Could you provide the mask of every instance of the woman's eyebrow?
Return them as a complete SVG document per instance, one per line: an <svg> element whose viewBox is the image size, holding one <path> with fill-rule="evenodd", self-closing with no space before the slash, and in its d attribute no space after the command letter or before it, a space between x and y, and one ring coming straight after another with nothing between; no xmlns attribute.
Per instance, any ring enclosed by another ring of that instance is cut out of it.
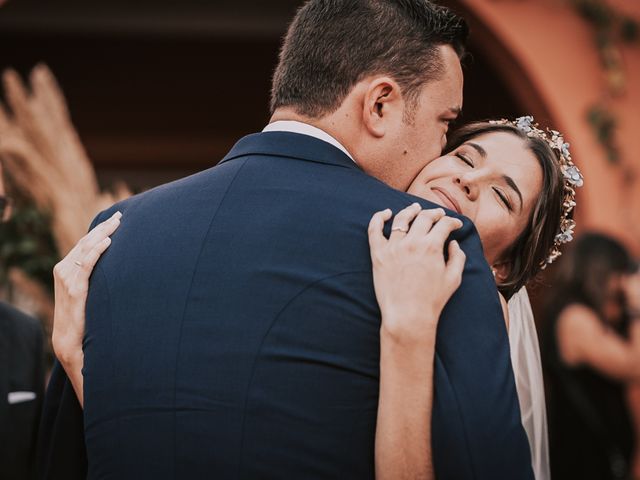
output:
<svg viewBox="0 0 640 480"><path fill-rule="evenodd" d="M476 143L470 142L468 142L465 144L473 148L484 158L488 157L487 156L486 150L478 144Z"/></svg>
<svg viewBox="0 0 640 480"><path fill-rule="evenodd" d="M509 187L518 195L520 202L520 211L522 211L523 205L523 198L521 192L518 187L513 178L507 175L503 175L503 178Z"/></svg>

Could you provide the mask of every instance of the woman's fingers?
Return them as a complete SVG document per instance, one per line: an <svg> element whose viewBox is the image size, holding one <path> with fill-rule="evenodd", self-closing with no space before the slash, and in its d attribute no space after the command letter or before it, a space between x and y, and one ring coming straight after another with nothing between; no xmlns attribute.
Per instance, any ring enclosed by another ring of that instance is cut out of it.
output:
<svg viewBox="0 0 640 480"><path fill-rule="evenodd" d="M407 238L416 238L424 237L432 228L437 222L445 216L445 211L440 208L423 210L418 214L413 223L407 236Z"/></svg>
<svg viewBox="0 0 640 480"><path fill-rule="evenodd" d="M76 264L79 268L79 270L83 272L87 280L89 278L97 262L106 249L110 246L111 242L111 237L106 237L92 248L80 261L80 265Z"/></svg>
<svg viewBox="0 0 640 480"><path fill-rule="evenodd" d="M99 224L83 237L67 256L70 260L82 262L82 259L106 238L113 234L120 224L120 219L122 215L120 212L116 212L108 219Z"/></svg>
<svg viewBox="0 0 640 480"><path fill-rule="evenodd" d="M426 241L435 249L441 252L447 239L452 232L463 225L461 220L451 217L447 217L445 211L441 208L423 210L417 202L401 210L394 218L391 230L390 241L406 239L411 240ZM369 242L372 254L378 251L388 243L383 233L384 225L393 215L390 209L375 213L370 221L368 230Z"/></svg>
<svg viewBox="0 0 640 480"><path fill-rule="evenodd" d="M105 238L113 234L120 224L121 212L118 211L105 221L99 224L80 240L78 246L80 246L81 254L84 254L91 250Z"/></svg>
<svg viewBox="0 0 640 480"><path fill-rule="evenodd" d="M447 283L456 289L461 284L464 267L466 259L466 256L456 240L453 240L449 242L448 251L449 256L446 267L445 275L445 279Z"/></svg>
<svg viewBox="0 0 640 480"><path fill-rule="evenodd" d="M371 218L368 229L369 244L372 254L385 245L387 241L383 234L384 224L392 217L392 212L389 208L385 210L377 212Z"/></svg>
<svg viewBox="0 0 640 480"><path fill-rule="evenodd" d="M426 236L426 241L439 251L442 252L446 241L450 234L455 230L461 228L463 224L462 221L456 218L446 216L442 218L434 225Z"/></svg>
<svg viewBox="0 0 640 480"><path fill-rule="evenodd" d="M395 240L404 238L409 231L411 223L422 210L421 206L417 203L413 203L399 212L394 218L391 230L390 240Z"/></svg>
<svg viewBox="0 0 640 480"><path fill-rule="evenodd" d="M111 242L109 236L113 234L120 224L121 213L117 212L107 220L99 224L82 238L72 249L54 268L54 280L71 290L90 276L92 270L100 256L104 252Z"/></svg>

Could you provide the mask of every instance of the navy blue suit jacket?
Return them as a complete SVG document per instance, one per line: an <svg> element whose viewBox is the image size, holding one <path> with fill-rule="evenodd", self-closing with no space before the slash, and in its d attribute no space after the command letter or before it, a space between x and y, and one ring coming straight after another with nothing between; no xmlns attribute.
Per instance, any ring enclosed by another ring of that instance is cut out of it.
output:
<svg viewBox="0 0 640 480"><path fill-rule="evenodd" d="M88 302L85 344L85 435L90 478L374 479L374 438L378 393L380 316L373 288L366 229L373 212L391 207L395 212L417 200L367 175L341 151L318 139L293 133L271 132L243 137L218 166L126 200L96 218L105 220L116 208L123 212L122 224L93 274ZM504 323L494 283L473 224L465 219L463 228L454 234L467 256L463 282L442 315L438 331L433 422L433 456L438 479L532 479L528 444L521 423Z"/></svg>

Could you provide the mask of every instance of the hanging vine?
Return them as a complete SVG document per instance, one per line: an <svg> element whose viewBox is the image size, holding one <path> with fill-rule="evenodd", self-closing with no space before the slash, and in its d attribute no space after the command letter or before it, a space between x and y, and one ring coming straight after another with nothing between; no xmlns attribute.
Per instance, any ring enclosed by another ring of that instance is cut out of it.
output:
<svg viewBox="0 0 640 480"><path fill-rule="evenodd" d="M626 87L626 74L622 60L620 48L621 44L637 43L639 36L639 26L636 20L619 12L605 0L571 0L574 7L578 14L590 24L594 33L594 43L598 51L604 74L604 90L601 98L588 108L586 118L595 136L606 152L608 161L614 165L620 163L620 155L616 137L618 122L615 114L610 106L611 100L624 94ZM631 171L627 171L625 177L628 181L632 181Z"/></svg>

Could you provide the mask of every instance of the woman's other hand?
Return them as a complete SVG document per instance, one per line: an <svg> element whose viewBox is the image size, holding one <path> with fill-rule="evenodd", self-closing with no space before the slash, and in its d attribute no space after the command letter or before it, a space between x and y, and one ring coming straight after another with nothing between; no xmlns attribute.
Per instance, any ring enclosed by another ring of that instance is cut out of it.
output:
<svg viewBox="0 0 640 480"><path fill-rule="evenodd" d="M430 337L437 324L437 320L447 302L460 285L466 257L455 240L450 241L448 248L449 259L445 262L444 245L451 232L463 226L460 220L446 216L443 209L422 210L419 204L413 204L398 213L394 218L389 239L383 236L383 226L393 216L390 210L378 212L372 217L369 227L369 234L375 291L382 315L382 332L401 341L418 341Z"/></svg>
<svg viewBox="0 0 640 480"><path fill-rule="evenodd" d="M63 366L73 385L79 400L82 405L82 375L83 357L82 344L85 327L85 309L90 276L98 260L111 243L110 237L120 225L121 212L116 212L111 218L99 224L80 240L72 250L53 268L55 298L54 319L52 337L52 343L55 354Z"/></svg>

